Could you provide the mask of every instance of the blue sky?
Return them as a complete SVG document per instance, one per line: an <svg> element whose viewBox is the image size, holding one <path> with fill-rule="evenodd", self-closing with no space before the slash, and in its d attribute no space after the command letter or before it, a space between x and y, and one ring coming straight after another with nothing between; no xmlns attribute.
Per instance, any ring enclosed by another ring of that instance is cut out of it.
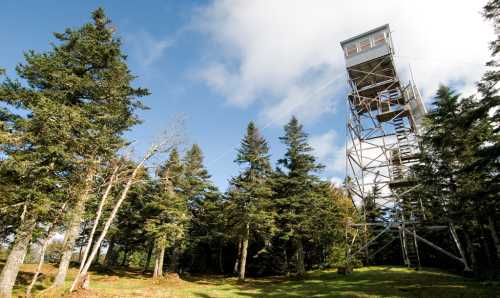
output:
<svg viewBox="0 0 500 298"><path fill-rule="evenodd" d="M273 161L281 157L285 149L278 139L283 133L282 127L292 114L297 115L310 135L318 158L328 166L322 176L327 179L343 177L343 148L345 141L345 96L347 89L343 58L339 45L341 40L385 23L391 23L401 77L407 77L407 66L410 62L417 81L427 99L439 83L448 83L469 92L483 70L482 64L488 59L487 41L492 39L492 30L479 16L481 1L466 1L462 4L450 1L435 5L434 11L428 12L428 4L412 4L408 7L396 1L376 6L370 1L275 1L43 1L3 1L0 13L0 66L6 69L9 76L15 76L14 66L23 61L22 52L31 49L38 51L49 50L53 32L63 31L67 27L76 27L90 20L91 11L101 5L117 28L132 72L137 75L136 85L149 88L152 94L143 100L150 109L139 114L145 122L126 134L130 139L137 140L137 151L142 152L176 115L183 115L186 122L186 146L196 141L203 149L206 164L216 184L224 190L230 177L237 174L238 168L233 162L235 151L249 121L255 121L270 144ZM442 13L450 3L456 7L452 15ZM423 22L419 11L427 15ZM362 20L356 20L355 15L363 15Z"/></svg>

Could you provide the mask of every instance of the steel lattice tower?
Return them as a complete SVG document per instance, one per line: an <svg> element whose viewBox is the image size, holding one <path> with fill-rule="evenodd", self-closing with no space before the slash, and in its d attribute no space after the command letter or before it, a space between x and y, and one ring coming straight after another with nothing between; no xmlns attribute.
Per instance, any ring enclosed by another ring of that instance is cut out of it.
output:
<svg viewBox="0 0 500 298"><path fill-rule="evenodd" d="M346 156L347 162L348 191L362 219L362 222L350 223L348 228L355 230L354 237L348 241L353 245L358 239L362 242L356 251L349 247L348 261L356 254L364 252L367 259L383 249L395 240L399 240L404 263L408 266L416 267L420 266L420 261L418 245L422 242L463 263L465 270L469 270L464 253L452 224L441 226L422 225L425 220L422 203L411 194L419 185L410 172L411 166L419 162L420 145L419 138L422 120L426 113L420 94L412 79L407 83L401 82L396 72L393 47L389 25L384 25L341 42L345 58L349 84L351 89L347 98L348 108ZM424 228L449 230L460 257L438 246L418 235L418 231ZM370 246L377 240L387 242L370 253ZM367 232L368 228L373 233L370 237ZM378 209L378 214L373 214Z"/></svg>

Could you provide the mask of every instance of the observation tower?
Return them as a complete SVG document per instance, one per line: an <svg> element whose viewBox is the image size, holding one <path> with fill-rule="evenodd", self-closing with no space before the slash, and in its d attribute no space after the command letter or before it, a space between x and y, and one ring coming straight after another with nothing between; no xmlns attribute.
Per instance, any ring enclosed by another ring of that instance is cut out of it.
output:
<svg viewBox="0 0 500 298"><path fill-rule="evenodd" d="M353 229L353 236L349 239L348 262L354 255L363 254L367 260L391 244L398 240L405 265L418 268L420 264L419 245L423 243L464 264L465 270L469 269L464 253L452 224L442 225L433 225L426 220L424 207L420 199L415 196L414 192L420 185L410 170L412 166L418 163L421 149L419 136L422 130L422 121L427 111L412 77L409 82L402 82L398 76L394 61L394 49L389 26L387 24L340 42L344 53L350 91L347 97L348 106L346 155L347 159L347 188L362 222L353 222L348 225L348 229ZM420 236L419 231L423 229L444 230L449 232L456 246L452 252L445 249ZM373 248L376 242L378 247Z"/></svg>

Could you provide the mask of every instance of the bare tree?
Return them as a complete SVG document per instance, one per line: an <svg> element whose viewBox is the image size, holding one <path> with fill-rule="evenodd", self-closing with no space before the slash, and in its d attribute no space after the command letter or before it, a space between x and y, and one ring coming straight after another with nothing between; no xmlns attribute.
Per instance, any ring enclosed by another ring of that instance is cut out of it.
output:
<svg viewBox="0 0 500 298"><path fill-rule="evenodd" d="M179 141L178 129L172 129L173 134L171 135L166 134L161 140L151 145L140 161L136 166L128 178L124 188L119 198L115 203L110 215L105 224L100 236L94 246L90 255L75 278L70 289L70 292L74 291L78 285L88 285L88 271L93 261L97 254L98 250L108 231L121 205L126 198L129 191L133 183L136 182L136 176L144 166L146 162L158 154L168 152L178 145Z"/></svg>
<svg viewBox="0 0 500 298"><path fill-rule="evenodd" d="M88 256L89 250L92 244L93 238L101 217L103 208L112 189L120 167L120 163L117 162L109 179L108 184L99 204L93 226L86 245L84 249L84 254L80 262L80 266L79 271L82 271L84 265L86 261Z"/></svg>
<svg viewBox="0 0 500 298"><path fill-rule="evenodd" d="M66 278L76 239L79 233L81 221L85 210L85 206L89 198L94 185L94 180L97 170L97 161L93 160L91 165L88 170L81 190L77 192L75 205L72 209L68 227L65 233L63 249L63 253L60 260L58 272L54 280L53 286L62 286Z"/></svg>
<svg viewBox="0 0 500 298"><path fill-rule="evenodd" d="M47 231L47 236L43 239L40 252L40 257L38 265L36 271L30 284L27 288L25 296L30 298L32 289L35 284L42 269L44 262L45 253L47 248L49 244L56 232L65 210L67 203L68 202L64 202L59 211L56 215L53 221L49 227Z"/></svg>

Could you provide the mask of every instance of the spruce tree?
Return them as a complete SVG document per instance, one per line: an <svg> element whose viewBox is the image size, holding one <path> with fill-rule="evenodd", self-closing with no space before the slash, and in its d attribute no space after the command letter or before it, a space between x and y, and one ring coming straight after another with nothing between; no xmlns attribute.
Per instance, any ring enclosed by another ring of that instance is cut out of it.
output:
<svg viewBox="0 0 500 298"><path fill-rule="evenodd" d="M163 277L163 265L166 249L171 248L174 250L170 265L170 270L176 270L178 251L182 246L190 216L188 215L187 202L181 191L183 183L183 167L177 150L173 149L170 154L168 161L159 169L158 174L159 179L157 195L149 205L151 217L147 219L145 228L149 235L154 239L155 245L155 263L154 278Z"/></svg>
<svg viewBox="0 0 500 298"><path fill-rule="evenodd" d="M278 224L281 239L287 241L293 247L296 273L301 276L305 273L304 257L304 241L306 241L314 228L310 221L315 217L314 212L319 211L317 201L322 196L317 194L321 187L321 183L319 179L315 174L323 168L322 164L317 163L315 158L312 154L312 148L307 142L307 135L303 130L302 126L294 116L285 127L285 135L279 139L288 147L284 157L278 161L278 174L276 180L276 198L274 199L278 215Z"/></svg>
<svg viewBox="0 0 500 298"><path fill-rule="evenodd" d="M248 248L251 235L271 235L273 228L273 214L271 208L270 200L272 195L272 190L270 182L272 171L269 160L269 149L266 140L263 138L253 122L249 122L246 133L241 142L241 146L238 150L235 162L243 168L239 175L231 179L227 210L229 224L241 242L239 257L239 280L244 282L245 276Z"/></svg>
<svg viewBox="0 0 500 298"><path fill-rule="evenodd" d="M498 207L495 194L493 181L496 174L491 167L496 162L481 163L483 149L491 145L493 127L487 115L470 122L470 113L475 113L482 104L475 97L463 98L447 87L441 86L436 95L433 109L427 116L422 143L423 152L420 164L414 167L421 186L420 190L417 194L422 200L426 214L435 222L452 223L462 232L473 269L478 272L482 270L476 267L475 251L472 243L476 241L480 242L482 251L489 250L490 243L485 242L484 237L475 238L483 233L483 228L494 215Z"/></svg>
<svg viewBox="0 0 500 298"><path fill-rule="evenodd" d="M189 230L188 260L190 259L190 267L197 262L202 262L201 257L211 255L215 253L221 253L222 245L224 239L222 205L221 196L218 190L211 180L208 172L203 163L203 155L201 149L198 144L194 144L186 153L183 159L184 173L184 183L182 189L183 195L187 198L191 219Z"/></svg>
<svg viewBox="0 0 500 298"><path fill-rule="evenodd" d="M215 187L210 180L210 176L203 164L203 157L201 149L198 144L193 144L191 148L187 151L183 160L185 185L183 187L184 194L188 200L190 209L194 217L202 204L207 194L208 193L214 191Z"/></svg>
<svg viewBox="0 0 500 298"><path fill-rule="evenodd" d="M24 177L21 184L24 190L12 196L13 201L22 201L27 208L26 220L20 225L12 253L0 276L0 294L9 296L18 269L26 251L26 246L31 238L31 231L38 221L51 221L47 218L51 210L56 210L62 202L67 199L70 211L68 215L65 252L55 284L61 284L64 280L87 200L92 189L99 162L109 159L124 143L122 133L139 121L134 114L135 108L142 108L142 104L137 98L148 94L147 90L130 86L134 77L130 73L120 48L121 44L102 9L98 9L92 14L93 22L78 28L55 34L57 41L51 50L41 53L30 51L25 53L26 63L18 65L16 69L18 76L28 84L8 79L0 85L0 100L9 108L1 110L3 125L11 135L10 141L2 143L2 150L15 177ZM28 114L20 114L21 109Z"/></svg>
<svg viewBox="0 0 500 298"><path fill-rule="evenodd" d="M496 39L490 43L491 54L492 58L487 64L488 69L478 84L479 100L477 107L468 114L466 125L481 129L475 129L481 133L478 134L483 141L476 151L476 159L469 168L479 169L483 169L483 174L480 178L482 182L482 193L478 193L478 199L486 203L487 228L490 232L496 252L496 266L497 276L500 275L500 236L499 232L500 212L500 142L500 96L498 88L498 83L500 80L500 64L498 57L500 50L500 1L496 0L490 0L484 7L483 14L486 19L492 22L496 35Z"/></svg>

